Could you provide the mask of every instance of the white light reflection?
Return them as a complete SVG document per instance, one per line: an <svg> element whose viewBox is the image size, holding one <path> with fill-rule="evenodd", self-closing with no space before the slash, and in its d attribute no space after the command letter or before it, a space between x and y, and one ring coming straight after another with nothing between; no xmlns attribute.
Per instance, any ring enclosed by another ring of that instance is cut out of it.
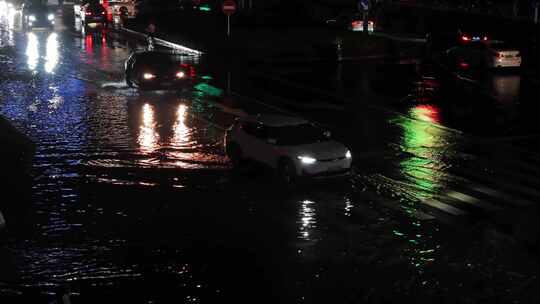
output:
<svg viewBox="0 0 540 304"><path fill-rule="evenodd" d="M50 73L51 73L55 70L54 69L58 63L58 39L57 41L58 35L55 33L51 33L47 39L47 52L45 58L45 72Z"/></svg>
<svg viewBox="0 0 540 304"><path fill-rule="evenodd" d="M142 124L140 127L140 131L138 139L138 142L141 147L141 151L145 153L151 153L157 149L158 145L159 134L156 131L156 127L155 116L153 107L149 104L144 104L143 108L142 117Z"/></svg>
<svg viewBox="0 0 540 304"><path fill-rule="evenodd" d="M179 146L189 141L190 129L186 126L185 121L187 113L187 106L183 104L179 104L176 114L176 121L173 127L174 136L173 139L173 144Z"/></svg>
<svg viewBox="0 0 540 304"><path fill-rule="evenodd" d="M351 211L353 207L353 205L350 200L349 198L345 198L345 202L344 213L346 216L351 216Z"/></svg>
<svg viewBox="0 0 540 304"><path fill-rule="evenodd" d="M59 56L58 47L57 34L55 33L51 33L48 38L47 40L46 51L46 56L45 71L48 73L52 73L58 62Z"/></svg>
<svg viewBox="0 0 540 304"><path fill-rule="evenodd" d="M310 234L312 229L317 227L316 225L315 210L313 206L314 202L307 200L301 202L299 214L300 215L299 228L299 238L303 240L311 240Z"/></svg>
<svg viewBox="0 0 540 304"><path fill-rule="evenodd" d="M27 45L26 54L28 58L27 62L30 70L35 70L37 66L39 57L39 48L38 50L39 45L37 36L34 33L30 32L28 34L28 41Z"/></svg>

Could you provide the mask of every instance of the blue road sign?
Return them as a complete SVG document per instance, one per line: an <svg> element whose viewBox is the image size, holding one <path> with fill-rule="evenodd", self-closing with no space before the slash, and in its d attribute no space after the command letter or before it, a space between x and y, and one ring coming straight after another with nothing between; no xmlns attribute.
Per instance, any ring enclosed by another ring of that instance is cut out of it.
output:
<svg viewBox="0 0 540 304"><path fill-rule="evenodd" d="M362 10L367 11L369 8L369 0L359 0L358 5L359 10Z"/></svg>

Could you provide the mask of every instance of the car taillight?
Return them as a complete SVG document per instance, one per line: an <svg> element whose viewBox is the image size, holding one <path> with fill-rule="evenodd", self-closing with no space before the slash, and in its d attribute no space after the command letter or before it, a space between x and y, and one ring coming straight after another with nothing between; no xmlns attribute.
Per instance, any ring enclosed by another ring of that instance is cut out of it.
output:
<svg viewBox="0 0 540 304"><path fill-rule="evenodd" d="M105 15L105 12L100 13L103 15Z"/></svg>
<svg viewBox="0 0 540 304"><path fill-rule="evenodd" d="M460 38L464 41L468 41L471 39L467 36L463 36Z"/></svg>
<svg viewBox="0 0 540 304"><path fill-rule="evenodd" d="M93 14L90 12L87 12L84 14L88 16L91 15Z"/></svg>
<svg viewBox="0 0 540 304"><path fill-rule="evenodd" d="M185 75L186 74L182 71L178 71L180 72L177 72L176 77L179 78L183 78Z"/></svg>

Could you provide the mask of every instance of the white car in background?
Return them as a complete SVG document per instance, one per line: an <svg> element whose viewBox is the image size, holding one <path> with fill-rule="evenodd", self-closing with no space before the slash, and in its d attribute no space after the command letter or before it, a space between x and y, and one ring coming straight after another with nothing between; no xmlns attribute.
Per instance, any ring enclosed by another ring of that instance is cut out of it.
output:
<svg viewBox="0 0 540 304"><path fill-rule="evenodd" d="M474 68L497 68L520 67L522 61L520 51L516 48L502 41L492 40L484 41L473 42L452 48L446 51L446 55L450 63L453 64L463 69Z"/></svg>
<svg viewBox="0 0 540 304"><path fill-rule="evenodd" d="M490 67L520 67L522 62L521 55L520 51L516 48L502 41L487 41L486 45L490 55L489 62Z"/></svg>
<svg viewBox="0 0 540 304"><path fill-rule="evenodd" d="M352 158L350 150L343 144L331 138L329 132L304 119L297 117L278 115L250 115L237 118L234 124L225 133L225 152L235 166L239 166L244 160L253 160L276 170L281 180L286 184L294 184L298 177L320 178L324 177L347 176L351 168Z"/></svg>

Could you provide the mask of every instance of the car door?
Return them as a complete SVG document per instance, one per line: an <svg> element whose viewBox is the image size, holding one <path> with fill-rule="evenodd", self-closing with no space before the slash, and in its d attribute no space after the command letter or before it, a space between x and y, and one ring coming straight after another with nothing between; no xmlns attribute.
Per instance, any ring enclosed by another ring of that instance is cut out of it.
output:
<svg viewBox="0 0 540 304"><path fill-rule="evenodd" d="M267 142L267 138L264 126L258 123L248 122L244 122L241 126L242 131L243 131L240 139L243 156L246 158L252 159L265 164L271 165L270 159L271 160L269 152L273 149L272 145Z"/></svg>

